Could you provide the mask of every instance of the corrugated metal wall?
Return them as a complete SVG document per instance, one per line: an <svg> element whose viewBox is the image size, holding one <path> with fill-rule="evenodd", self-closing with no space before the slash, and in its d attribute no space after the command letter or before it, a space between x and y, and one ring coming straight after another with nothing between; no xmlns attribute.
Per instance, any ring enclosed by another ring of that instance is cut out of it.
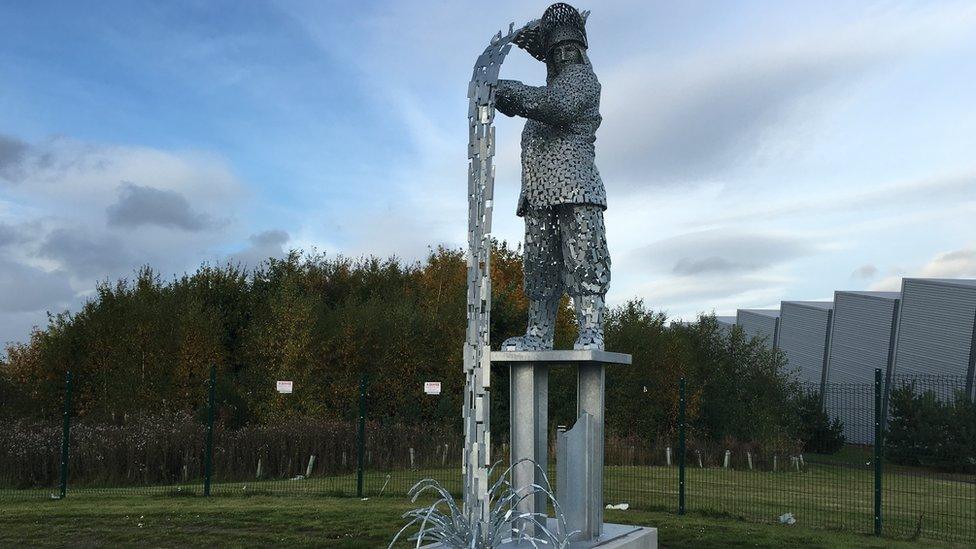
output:
<svg viewBox="0 0 976 549"><path fill-rule="evenodd" d="M865 403L869 408L851 403L854 399L826 390L822 383L836 383L850 390L852 384L873 385L875 367L885 371L884 413L888 408L888 388L894 376L900 378L916 375L943 375L966 379L966 391L976 401L976 280L905 278L902 284L902 292L836 292L836 303L783 301L779 312L773 309L738 309L736 321L747 337L763 336L782 351L800 381L820 385L827 410L844 421L848 442L873 443L873 402Z"/></svg>
<svg viewBox="0 0 976 549"><path fill-rule="evenodd" d="M831 417L838 418L844 423L846 440L851 443L864 444L873 444L874 433L873 418L874 414L873 401L861 398L851 398L850 391L830 388L830 383L861 384L870 388L874 382L874 372L877 367L887 374L892 354L900 294L896 292L847 292L839 291L835 293L833 318L826 378L828 385L824 391L824 404Z"/></svg>
<svg viewBox="0 0 976 549"><path fill-rule="evenodd" d="M835 295L833 326L828 363L827 382L874 384L874 370L878 368L887 373L892 341L897 320L896 313L900 297L897 292L845 292L837 291Z"/></svg>
<svg viewBox="0 0 976 549"><path fill-rule="evenodd" d="M788 362L787 367L796 373L801 382L822 385L832 313L832 304L828 302L806 302L784 301L781 304L781 319L778 346L784 353Z"/></svg>
<svg viewBox="0 0 976 549"><path fill-rule="evenodd" d="M969 376L971 386L974 339L974 323L976 319L976 280L959 280L915 279L905 278L902 288L903 299L899 321L893 371L896 376L907 376L922 374Z"/></svg>
<svg viewBox="0 0 976 549"><path fill-rule="evenodd" d="M765 337L769 345L776 347L779 330L779 311L772 309L767 310L749 309L738 309L736 319L736 324L740 326L747 337Z"/></svg>
<svg viewBox="0 0 976 549"><path fill-rule="evenodd" d="M717 316L716 319L719 329L723 334L728 334L736 322L736 317L730 316Z"/></svg>

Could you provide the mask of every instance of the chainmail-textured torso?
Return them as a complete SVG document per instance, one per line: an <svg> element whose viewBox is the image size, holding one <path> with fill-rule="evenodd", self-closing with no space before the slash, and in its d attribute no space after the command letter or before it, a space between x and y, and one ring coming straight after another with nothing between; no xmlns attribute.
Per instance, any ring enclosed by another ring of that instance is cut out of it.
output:
<svg viewBox="0 0 976 549"><path fill-rule="evenodd" d="M601 86L587 59L582 63L565 67L543 87L529 86L516 81L501 80L497 108L504 113L527 118L522 135L522 186L517 213L521 216L529 209L540 209L563 204L587 204L607 208L606 196L603 183L595 163L595 134L602 121L599 111Z"/></svg>

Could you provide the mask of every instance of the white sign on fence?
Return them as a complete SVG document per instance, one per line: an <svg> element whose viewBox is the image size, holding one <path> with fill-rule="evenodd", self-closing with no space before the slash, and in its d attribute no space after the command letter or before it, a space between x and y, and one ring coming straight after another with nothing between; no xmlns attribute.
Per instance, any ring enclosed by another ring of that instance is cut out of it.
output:
<svg viewBox="0 0 976 549"><path fill-rule="evenodd" d="M284 394L289 394L293 392L293 381L282 381L280 380L276 382L277 392Z"/></svg>
<svg viewBox="0 0 976 549"><path fill-rule="evenodd" d="M428 381L424 383L424 390L425 394L432 395L439 395L441 392L441 382Z"/></svg>

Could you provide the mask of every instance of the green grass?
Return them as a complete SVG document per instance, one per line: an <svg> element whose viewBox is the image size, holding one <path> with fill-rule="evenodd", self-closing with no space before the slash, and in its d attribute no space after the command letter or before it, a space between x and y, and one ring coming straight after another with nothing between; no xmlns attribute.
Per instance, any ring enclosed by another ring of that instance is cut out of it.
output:
<svg viewBox="0 0 976 549"><path fill-rule="evenodd" d="M759 522L774 522L785 512L791 512L801 524L864 534L873 532L874 502L874 470L810 464L804 472L756 472L733 470L688 468L686 483L686 502L689 510ZM882 502L884 531L888 536L907 539L916 537L976 542L976 483L915 475L887 474L883 478ZM677 498L677 474L663 468L611 467L607 479L606 500L639 503L642 507L675 509Z"/></svg>
<svg viewBox="0 0 976 549"><path fill-rule="evenodd" d="M34 500L0 501L0 546L53 546L82 545L96 547L150 545L160 547L213 546L321 546L351 548L384 547L402 524L400 514L413 506L404 498L372 498L368 500L319 496L178 498L159 496L131 496L123 497L86 494L72 497L62 501ZM752 524L734 520L693 515L680 517L662 512L636 511L607 511L608 521L654 526L658 528L661 547L672 548L744 547L907 548L916 544L794 526ZM954 547L928 543L932 547Z"/></svg>
<svg viewBox="0 0 976 549"><path fill-rule="evenodd" d="M687 511L694 516L739 520L743 528L766 528L761 526L747 526L744 522L772 524L774 529L781 529L777 517L788 512L794 515L800 528L814 528L867 535L873 532L873 469L863 462L856 466L809 464L803 472L789 471L767 472L688 467L687 472ZM976 482L963 480L890 473L884 476L884 534L890 539L947 540L976 545ZM608 503L628 502L635 509L653 511L654 523L686 528L697 519L683 518L671 523L677 510L677 468L608 465L605 480L605 498ZM354 496L356 487L355 474L303 480L260 481L214 483L213 501L277 501L286 506L291 499L322 501L322 496ZM415 471L369 472L364 477L366 492L374 503L383 489L383 505L395 506L412 484L423 477L437 478L456 494L461 489L459 468L438 468ZM71 505L79 497L107 503L116 498L128 499L149 494L160 496L155 501L198 506L201 498L163 498L175 495L200 495L201 485L196 483L182 487L139 487L116 489L71 489L67 500L52 505ZM0 501L33 497L36 502L49 496L49 491L0 492ZM357 505L347 500L336 500L331 506ZM640 516L633 509L624 516ZM51 504L35 503L42 509ZM276 499L268 496L289 495Z"/></svg>

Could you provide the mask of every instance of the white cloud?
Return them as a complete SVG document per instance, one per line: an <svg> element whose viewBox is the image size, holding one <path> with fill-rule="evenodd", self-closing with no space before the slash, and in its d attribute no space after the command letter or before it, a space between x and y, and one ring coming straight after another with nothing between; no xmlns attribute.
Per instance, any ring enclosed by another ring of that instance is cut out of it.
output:
<svg viewBox="0 0 976 549"><path fill-rule="evenodd" d="M174 190L163 190L124 181L119 187L119 200L107 208L108 225L133 228L143 225L156 225L164 227L178 228L188 231L201 231L211 224L209 217L194 211L186 197Z"/></svg>
<svg viewBox="0 0 976 549"><path fill-rule="evenodd" d="M777 307L793 280L789 277L772 272L758 274L730 276L662 277L636 287L638 294L643 297L648 305L657 310L666 311L670 316L685 319L694 319L698 313L715 311L719 314L733 314L737 308L762 307Z"/></svg>
<svg viewBox="0 0 976 549"><path fill-rule="evenodd" d="M86 142L62 137L31 144L18 141L16 158L8 153L7 172L16 176L0 189L0 198L9 214L0 229L0 335L25 340L27 332L17 335L13 328L45 323L45 312L77 307L98 281L130 276L139 266L150 265L164 275L195 269L204 259L221 257L224 244L242 236L233 219L246 201L247 189L220 157L194 151L173 152L143 147ZM214 218L228 221L215 224Z"/></svg>
<svg viewBox="0 0 976 549"><path fill-rule="evenodd" d="M674 57L636 48L632 54L609 66L599 67L603 89L602 112L604 120L599 143L600 162L603 173L633 189L661 183L694 182L717 176L725 177L742 167L770 160L759 156L788 147L802 128L832 112L829 106L869 73L916 52L941 47L971 33L976 17L974 7L962 4L920 9L914 12L882 11L846 24L808 30L774 43L747 39L728 50L715 49Z"/></svg>
<svg viewBox="0 0 976 549"><path fill-rule="evenodd" d="M872 284L869 289L873 291L900 291L902 283L902 276L892 275L884 278Z"/></svg>
<svg viewBox="0 0 976 549"><path fill-rule="evenodd" d="M254 268L271 258L279 259L285 256L287 252L285 246L290 240L289 234L282 230L268 230L252 235L248 238L249 244L246 248L229 256L228 260L232 263L239 263L248 268Z"/></svg>
<svg viewBox="0 0 976 549"><path fill-rule="evenodd" d="M24 154L19 164L21 171L17 185L7 188L10 195L15 198L62 203L80 201L87 204L99 203L106 206L113 202L120 184L128 182L181 193L194 201L232 200L244 190L225 162L212 155L195 151L174 152L138 146L93 143L62 137L58 137L31 145Z"/></svg>
<svg viewBox="0 0 976 549"><path fill-rule="evenodd" d="M735 208L734 212L706 219L704 224L732 224L758 220L765 222L787 220L817 216L855 213L863 219L864 213L905 209L906 206L912 206L917 215L920 204L932 205L956 204L971 196L976 184L976 173L968 171L963 173L937 174L918 179L864 183L835 191L828 194L815 192L791 195L781 199L765 200L758 204L743 204L741 208ZM700 219L696 224L703 224Z"/></svg>
<svg viewBox="0 0 976 549"><path fill-rule="evenodd" d="M900 268L891 269L897 273L886 277L871 285L871 290L886 291L900 291L902 279L907 277L936 278L959 278L976 279L976 246L969 246L961 249L938 253L929 261L917 268L908 270Z"/></svg>
<svg viewBox="0 0 976 549"><path fill-rule="evenodd" d="M632 252L649 266L679 276L692 276L700 274L722 274L760 270L816 251L816 246L795 235L741 231L736 229L710 230L682 234L656 242Z"/></svg>
<svg viewBox="0 0 976 549"><path fill-rule="evenodd" d="M860 279L870 279L875 277L878 273L878 269L875 265L871 264L866 264L859 267L852 272L851 278Z"/></svg>
<svg viewBox="0 0 976 549"><path fill-rule="evenodd" d="M50 230L39 244L37 255L55 261L61 270L70 273L78 279L96 278L112 274L122 274L124 270L134 265L131 253L127 248L122 237L108 232L92 231L86 227L65 223L64 225Z"/></svg>
<svg viewBox="0 0 976 549"><path fill-rule="evenodd" d="M6 313L42 312L66 304L74 295L67 277L61 272L47 272L41 269L6 259L0 257L0 325Z"/></svg>
<svg viewBox="0 0 976 549"><path fill-rule="evenodd" d="M976 247L969 248L940 253L928 263L922 267L919 274L923 277L942 278L976 278Z"/></svg>

